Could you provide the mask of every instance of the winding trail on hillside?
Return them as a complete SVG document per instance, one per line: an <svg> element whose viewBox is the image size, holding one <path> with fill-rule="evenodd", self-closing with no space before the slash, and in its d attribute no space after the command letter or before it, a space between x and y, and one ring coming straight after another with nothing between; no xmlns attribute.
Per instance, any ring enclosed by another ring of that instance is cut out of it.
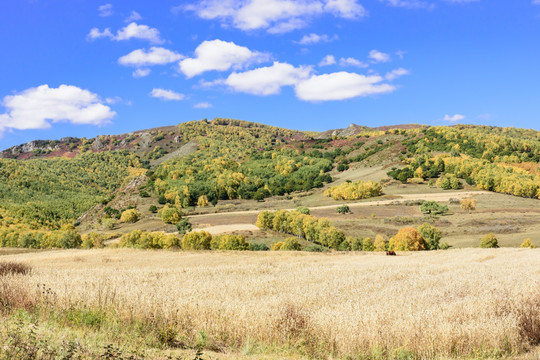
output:
<svg viewBox="0 0 540 360"><path fill-rule="evenodd" d="M448 201L452 198L460 199L466 197L478 195L488 195L493 193L486 191L468 191L464 192L455 192L412 194L406 194L396 195L400 197L398 198L387 200L381 200L345 203L351 208L371 206L394 205L408 201L426 200L427 201ZM206 230L211 229L216 233L226 228L227 231L254 230L251 226L254 226L251 224L231 224L227 225L213 226L205 228L199 228L196 230ZM264 210L248 210L244 211L224 212L195 215L187 216L190 218L205 218L217 216L246 215L257 214ZM334 209L344 204L342 202L337 204L312 207L309 207L310 210L315 210ZM287 211L295 210L293 207L289 209L282 209Z"/></svg>

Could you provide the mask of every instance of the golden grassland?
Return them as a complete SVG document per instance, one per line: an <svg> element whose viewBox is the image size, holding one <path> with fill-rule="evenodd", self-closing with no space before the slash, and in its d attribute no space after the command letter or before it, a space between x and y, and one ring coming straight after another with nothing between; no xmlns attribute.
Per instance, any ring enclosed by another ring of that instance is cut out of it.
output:
<svg viewBox="0 0 540 360"><path fill-rule="evenodd" d="M378 253L216 252L184 252L117 249L52 251L1 256L0 261L18 261L33 267L31 275L11 275L0 277L0 301L5 325L0 328L0 341L5 344L13 344L13 338L37 337L51 344L75 344L82 358L106 357L103 353L115 348L117 358L129 353L132 358L181 358L199 348L205 353L204 358L428 359L501 358L539 359L540 338L540 249L463 249L433 252L401 253L395 258ZM34 323L29 335L26 327Z"/></svg>

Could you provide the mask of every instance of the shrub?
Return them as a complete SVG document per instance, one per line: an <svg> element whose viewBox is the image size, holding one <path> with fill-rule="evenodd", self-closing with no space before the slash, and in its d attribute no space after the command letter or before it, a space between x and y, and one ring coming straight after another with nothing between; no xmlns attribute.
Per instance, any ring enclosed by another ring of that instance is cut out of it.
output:
<svg viewBox="0 0 540 360"><path fill-rule="evenodd" d="M206 195L202 195L198 198L197 205L197 206L201 207L205 207L209 205L208 199Z"/></svg>
<svg viewBox="0 0 540 360"><path fill-rule="evenodd" d="M350 249L353 251L361 251L363 246L363 239L359 237L347 237L347 241L350 245Z"/></svg>
<svg viewBox="0 0 540 360"><path fill-rule="evenodd" d="M213 237L210 244L210 248L213 250L233 250L242 251L250 249L250 244L245 240L245 236L241 235L219 235Z"/></svg>
<svg viewBox="0 0 540 360"><path fill-rule="evenodd" d="M455 174L444 174L443 176L438 179L436 184L443 189L447 190L452 189L456 190L462 188L462 185L458 178L457 178Z"/></svg>
<svg viewBox="0 0 540 360"><path fill-rule="evenodd" d="M530 238L526 238L520 246L522 248L535 248L535 246L532 242Z"/></svg>
<svg viewBox="0 0 540 360"><path fill-rule="evenodd" d="M336 212L342 214L346 214L351 212L350 209L348 205L343 205L336 208Z"/></svg>
<svg viewBox="0 0 540 360"><path fill-rule="evenodd" d="M212 238L211 234L205 231L201 231L199 232L191 232L184 235L182 239L182 249L187 250L210 250L210 245Z"/></svg>
<svg viewBox="0 0 540 360"><path fill-rule="evenodd" d="M494 234L490 233L482 238L480 242L480 248L499 248L498 243L498 241Z"/></svg>
<svg viewBox="0 0 540 360"><path fill-rule="evenodd" d="M149 212L153 213L157 213L158 212L158 208L154 205L150 205L149 210L148 208Z"/></svg>
<svg viewBox="0 0 540 360"><path fill-rule="evenodd" d="M448 213L448 206L444 204L441 204L435 201L425 201L425 202L421 204L420 209L421 212L425 214L441 215L446 213L447 211Z"/></svg>
<svg viewBox="0 0 540 360"><path fill-rule="evenodd" d="M302 246L301 245L296 238L292 237L287 237L283 245L280 249L280 250L289 251L297 251L301 250Z"/></svg>
<svg viewBox="0 0 540 360"><path fill-rule="evenodd" d="M452 246L450 245L446 242L441 242L439 245L439 249L443 250L447 250Z"/></svg>
<svg viewBox="0 0 540 360"><path fill-rule="evenodd" d="M374 251L374 248L373 241L371 240L372 239L368 237L364 239L362 245L362 250L365 251Z"/></svg>
<svg viewBox="0 0 540 360"><path fill-rule="evenodd" d="M102 220L102 225L105 229L110 230L114 229L117 224L117 222L115 219L109 218L107 218Z"/></svg>
<svg viewBox="0 0 540 360"><path fill-rule="evenodd" d="M265 244L261 244L255 243L250 245L250 250L253 251L267 251L271 249Z"/></svg>
<svg viewBox="0 0 540 360"><path fill-rule="evenodd" d="M427 223L424 223L418 227L418 231L423 239L426 241L429 250L434 250L439 249L439 242L442 236L440 229Z"/></svg>
<svg viewBox="0 0 540 360"><path fill-rule="evenodd" d="M129 209L127 210L126 210L121 214L120 221L124 223L133 223L137 222L140 218L142 214L135 209Z"/></svg>
<svg viewBox="0 0 540 360"><path fill-rule="evenodd" d="M176 227L180 235L181 234L185 234L191 231L192 229L192 225L187 218L183 218L178 222L176 223Z"/></svg>
<svg viewBox="0 0 540 360"><path fill-rule="evenodd" d="M382 187L380 183L369 181L367 182L360 181L356 182L345 182L340 185L331 187L327 189L324 193L325 196L331 197L336 200L355 200L368 198L382 195Z"/></svg>
<svg viewBox="0 0 540 360"><path fill-rule="evenodd" d="M10 275L14 275L16 274L25 275L30 274L32 269L29 265L23 263L15 262L0 262L0 276Z"/></svg>
<svg viewBox="0 0 540 360"><path fill-rule="evenodd" d="M418 230L412 227L407 227L405 228L401 228L398 232L390 241L389 246L389 250L400 251L417 251L426 249L426 244L424 240L418 231Z"/></svg>
<svg viewBox="0 0 540 360"><path fill-rule="evenodd" d="M307 246L304 250L308 252L322 252L326 251L326 249L319 245L314 244L314 245Z"/></svg>
<svg viewBox="0 0 540 360"><path fill-rule="evenodd" d="M386 242L383 236L379 234L377 234L375 238L375 240L373 244L374 250L375 251L385 251L386 249Z"/></svg>
<svg viewBox="0 0 540 360"><path fill-rule="evenodd" d="M273 225L274 213L269 211L264 211L260 213L259 214L257 218L256 225L256 226L261 229L265 230L269 230L273 229Z"/></svg>
<svg viewBox="0 0 540 360"><path fill-rule="evenodd" d="M471 210L475 210L476 208L477 200L473 198L464 198L460 200L460 207L462 210L470 212Z"/></svg>
<svg viewBox="0 0 540 360"><path fill-rule="evenodd" d="M182 214L181 210L176 206L172 206L168 204L167 204L160 210L159 214L163 222L169 224L176 224L181 220Z"/></svg>
<svg viewBox="0 0 540 360"><path fill-rule="evenodd" d="M101 234L93 232L92 232L88 234L84 234L81 236L82 244L81 242L81 247L85 249L96 248L104 248L105 246L105 236Z"/></svg>
<svg viewBox="0 0 540 360"><path fill-rule="evenodd" d="M271 250L273 251L277 251L281 250L284 244L284 242L280 241L281 242L277 242L271 245Z"/></svg>
<svg viewBox="0 0 540 360"><path fill-rule="evenodd" d="M304 206L300 206L296 208L296 211L302 214L306 215L310 215L310 211L309 208L308 208Z"/></svg>

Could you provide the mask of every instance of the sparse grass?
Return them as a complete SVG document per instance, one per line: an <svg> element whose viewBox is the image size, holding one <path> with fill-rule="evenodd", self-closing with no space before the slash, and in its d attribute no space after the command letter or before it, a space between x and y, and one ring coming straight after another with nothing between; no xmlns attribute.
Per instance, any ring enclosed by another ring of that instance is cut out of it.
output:
<svg viewBox="0 0 540 360"><path fill-rule="evenodd" d="M0 262L0 277L2 276L13 275L17 274L20 275L26 275L30 273L32 269L29 265L23 263L15 262Z"/></svg>
<svg viewBox="0 0 540 360"><path fill-rule="evenodd" d="M0 289L16 289L30 301L11 301L2 318L7 325L0 329L0 342L5 344L9 336L6 329L36 327L33 336L47 342L59 355L62 344L80 344L72 350L87 354L79 358L95 358L108 351L154 359L165 359L170 355L193 360L196 348L217 358L423 359L467 359L512 358L535 359L525 354L539 344L540 308L540 249L474 249L400 254L396 257L363 253L231 252L226 253L111 250L101 250L70 250L16 255L17 260L30 265L36 270L24 277L11 275L1 278ZM28 330L17 330L28 342ZM23 317L17 308L26 308Z"/></svg>

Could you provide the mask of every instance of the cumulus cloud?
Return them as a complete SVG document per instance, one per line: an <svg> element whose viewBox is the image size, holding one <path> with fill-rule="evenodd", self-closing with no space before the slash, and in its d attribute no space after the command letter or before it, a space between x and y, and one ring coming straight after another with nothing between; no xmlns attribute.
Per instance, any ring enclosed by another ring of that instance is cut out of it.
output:
<svg viewBox="0 0 540 360"><path fill-rule="evenodd" d="M322 67L336 64L336 60L334 56L332 55L327 55L319 62L318 66Z"/></svg>
<svg viewBox="0 0 540 360"><path fill-rule="evenodd" d="M357 59L350 57L346 58L340 58L339 64L342 66L350 66L362 68L366 68L370 66L369 65Z"/></svg>
<svg viewBox="0 0 540 360"><path fill-rule="evenodd" d="M148 76L150 74L151 70L147 68L139 68L132 72L132 76L135 78L140 78Z"/></svg>
<svg viewBox="0 0 540 360"><path fill-rule="evenodd" d="M408 70L402 68L398 68L386 73L385 78L386 80L391 81L397 78L402 76L407 75L410 73Z"/></svg>
<svg viewBox="0 0 540 360"><path fill-rule="evenodd" d="M163 65L175 62L185 57L180 54L170 50L160 47L151 47L148 52L144 49L139 49L135 50L128 54L123 56L118 59L119 64L126 66L133 66L137 67L144 66Z"/></svg>
<svg viewBox="0 0 540 360"><path fill-rule="evenodd" d="M435 5L431 3L426 1L416 0L378 0L394 7L399 7L413 9L432 9L436 6Z"/></svg>
<svg viewBox="0 0 540 360"><path fill-rule="evenodd" d="M331 37L325 34L321 35L315 34L316 33L312 33L308 35L304 35L299 41L295 42L302 45L310 45L320 43L325 43L333 41L338 39L337 34L332 37Z"/></svg>
<svg viewBox="0 0 540 360"><path fill-rule="evenodd" d="M195 51L195 57L182 60L179 64L179 70L189 78L193 77L207 71L225 71L231 69L240 69L250 64L265 61L269 59L268 55L260 52L252 51L246 47L237 45L233 42L227 42L218 39L210 41L205 41L198 46Z"/></svg>
<svg viewBox="0 0 540 360"><path fill-rule="evenodd" d="M375 50L371 50L369 54L369 58L372 59L373 62L378 63L385 62L389 62L391 59L389 55L385 53Z"/></svg>
<svg viewBox="0 0 540 360"><path fill-rule="evenodd" d="M152 97L170 101L172 100L175 101L179 101L184 99L186 95L169 90L159 88L155 88L148 94Z"/></svg>
<svg viewBox="0 0 540 360"><path fill-rule="evenodd" d="M452 122L457 122L461 120L465 119L465 116L460 114L450 115L446 114L442 120L454 123Z"/></svg>
<svg viewBox="0 0 540 360"><path fill-rule="evenodd" d="M193 107L197 109L206 109L211 108L213 107L211 103L207 102L202 102L195 104Z"/></svg>
<svg viewBox="0 0 540 360"><path fill-rule="evenodd" d="M0 115L0 130L9 129L17 129L21 130L32 129L45 129L50 127L51 123L64 122L75 124L84 124L101 125L113 118L117 114L105 105L98 95L75 86L67 85L61 85L57 88L51 88L46 84L34 88L30 88L18 94L5 96L2 102L7 111Z"/></svg>
<svg viewBox="0 0 540 360"><path fill-rule="evenodd" d="M142 19L142 17L138 12L134 11L133 10L130 14L124 21L128 23L130 22L137 21Z"/></svg>
<svg viewBox="0 0 540 360"><path fill-rule="evenodd" d="M111 4L105 4L98 7L99 15L101 17L107 17L112 15L113 13L113 9L112 11L113 5Z"/></svg>
<svg viewBox="0 0 540 360"><path fill-rule="evenodd" d="M274 62L272 66L260 68L240 73L232 73L223 82L235 91L258 95L269 95L278 94L283 86L293 86L299 83L302 79L306 79L311 74L312 68L307 66L303 66L295 67L286 63Z"/></svg>
<svg viewBox="0 0 540 360"><path fill-rule="evenodd" d="M146 25L139 25L133 22L117 31L116 36L111 32L109 28L107 28L101 31L97 28L92 28L87 36L87 39L92 40L100 38L108 38L112 40L118 41L122 41L132 39L137 39L149 41L151 43L158 44L165 43L160 37L160 32L156 28L152 28Z"/></svg>
<svg viewBox="0 0 540 360"><path fill-rule="evenodd" d="M270 33L282 33L305 27L308 21L313 17L328 13L338 17L349 19L356 19L367 15L365 9L355 0L304 0L300 1L288 0L202 0L184 7L184 10L195 12L198 16L204 19L218 19L226 26L230 25L236 28L247 31L261 29L265 29Z"/></svg>
<svg viewBox="0 0 540 360"><path fill-rule="evenodd" d="M329 73L331 74L315 75L311 76L309 79L302 81L295 86L295 91L298 98L305 101L319 102L320 101L343 100L358 97L391 92L395 90L395 87L389 84L383 83L383 78L379 76L367 76L354 73L344 72Z"/></svg>

